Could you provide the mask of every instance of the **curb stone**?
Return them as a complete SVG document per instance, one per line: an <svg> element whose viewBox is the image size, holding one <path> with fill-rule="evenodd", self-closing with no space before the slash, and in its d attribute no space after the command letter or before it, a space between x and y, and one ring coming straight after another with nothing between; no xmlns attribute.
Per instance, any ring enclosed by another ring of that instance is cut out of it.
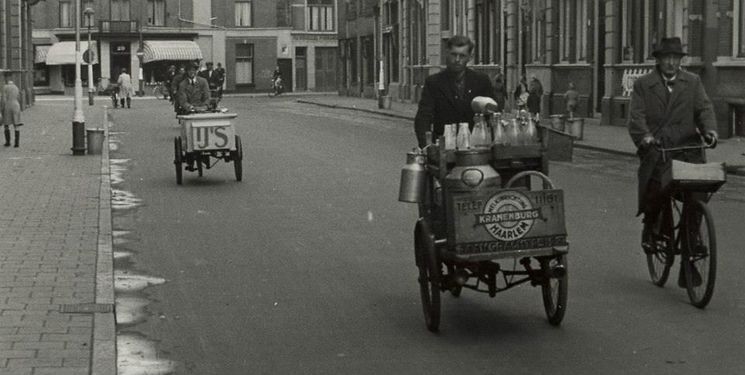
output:
<svg viewBox="0 0 745 375"><path fill-rule="evenodd" d="M104 128L104 147L102 147L101 172L101 182L99 196L99 228L96 265L96 280L95 303L114 306L113 259L113 248L111 202L111 191L109 145L109 133L108 108L104 105L104 115L102 127ZM117 374L116 363L116 348L115 315L114 309L107 313L94 313L93 348L91 367L91 375L113 375Z"/></svg>
<svg viewBox="0 0 745 375"><path fill-rule="evenodd" d="M350 106L340 105L321 103L310 100L299 99L295 101L303 104L307 104L330 108L364 112L413 121L414 117L387 112L380 110L361 108ZM636 157L636 153L598 146L588 144L580 141L573 144L575 148L585 149L595 151L627 157ZM726 174L745 176L745 165L727 165L725 169Z"/></svg>

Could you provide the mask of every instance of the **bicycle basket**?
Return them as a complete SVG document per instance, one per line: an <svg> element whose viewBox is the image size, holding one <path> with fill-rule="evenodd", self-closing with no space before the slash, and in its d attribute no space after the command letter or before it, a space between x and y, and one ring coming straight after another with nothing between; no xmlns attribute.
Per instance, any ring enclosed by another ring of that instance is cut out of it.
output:
<svg viewBox="0 0 745 375"><path fill-rule="evenodd" d="M672 160L671 163L667 163L666 168L661 177L661 185L664 190L669 188L703 192L715 192L725 183L726 177L723 163L711 163L697 164L684 162L677 160Z"/></svg>

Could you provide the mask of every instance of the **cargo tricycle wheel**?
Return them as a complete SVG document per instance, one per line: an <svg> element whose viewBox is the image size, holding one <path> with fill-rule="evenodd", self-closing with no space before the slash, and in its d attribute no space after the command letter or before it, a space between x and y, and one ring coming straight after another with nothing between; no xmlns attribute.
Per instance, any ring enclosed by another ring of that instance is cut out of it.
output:
<svg viewBox="0 0 745 375"><path fill-rule="evenodd" d="M543 282L541 286L544 307L549 323L556 326L560 324L565 314L568 291L568 276L566 255L561 255L556 257L540 260L541 270L544 276Z"/></svg>
<svg viewBox="0 0 745 375"><path fill-rule="evenodd" d="M420 287L420 292L425 321L428 331L437 332L439 328L440 316L440 289L441 267L434 241L434 237L430 230L426 221L420 219L417 223L415 229L415 250L416 262L419 272L419 276L418 280Z"/></svg>
<svg viewBox="0 0 745 375"><path fill-rule="evenodd" d="M240 137L236 135L235 140L236 151L231 151L231 158L233 162L235 175L237 181L242 181L242 160L243 158L242 145Z"/></svg>
<svg viewBox="0 0 745 375"><path fill-rule="evenodd" d="M181 185L183 180L183 161L182 148L181 137L175 137L174 142L174 147L175 157L174 161L176 174L176 180L178 185Z"/></svg>

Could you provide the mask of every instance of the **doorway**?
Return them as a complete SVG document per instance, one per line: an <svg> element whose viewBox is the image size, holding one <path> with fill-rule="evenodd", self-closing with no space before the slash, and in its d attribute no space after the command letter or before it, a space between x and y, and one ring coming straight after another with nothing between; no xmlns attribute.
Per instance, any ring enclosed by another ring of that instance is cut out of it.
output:
<svg viewBox="0 0 745 375"><path fill-rule="evenodd" d="M284 91L287 92L293 91L292 68L292 59L277 59L277 65L280 71L283 83Z"/></svg>
<svg viewBox="0 0 745 375"><path fill-rule="evenodd" d="M315 50L316 91L334 91L336 88L336 47L316 47Z"/></svg>
<svg viewBox="0 0 745 375"><path fill-rule="evenodd" d="M132 75L131 68L131 57L130 42L111 42L110 61L110 80L115 83L122 69L127 69L128 74Z"/></svg>
<svg viewBox="0 0 745 375"><path fill-rule="evenodd" d="M307 91L307 47L296 47L295 56L295 67L296 87L297 91Z"/></svg>

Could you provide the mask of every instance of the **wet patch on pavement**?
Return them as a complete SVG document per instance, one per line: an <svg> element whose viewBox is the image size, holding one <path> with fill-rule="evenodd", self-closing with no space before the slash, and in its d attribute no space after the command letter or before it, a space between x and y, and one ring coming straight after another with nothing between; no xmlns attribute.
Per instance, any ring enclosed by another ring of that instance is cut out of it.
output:
<svg viewBox="0 0 745 375"><path fill-rule="evenodd" d="M156 350L154 342L147 340L144 336L134 333L126 333L117 336L117 366L119 375L154 375L169 374L174 372L175 362L168 360L159 357Z"/></svg>
<svg viewBox="0 0 745 375"><path fill-rule="evenodd" d="M138 325L147 322L154 314L147 309L153 301L145 289L166 283L166 279L143 274L135 270L138 239L132 231L117 227L112 233L114 248L114 273L115 311L117 331L117 367L119 375L149 375L170 374L175 372L175 362L160 357L156 348L156 343L140 333L131 331ZM134 193L123 188L112 188L112 210L119 215L114 215L115 227L118 221L126 222L129 216L136 212L144 204ZM112 158L110 166L111 186L126 186L126 175L129 170L130 159ZM114 152L121 149L121 141L115 137L109 136L110 151ZM120 133L110 132L115 135Z"/></svg>

